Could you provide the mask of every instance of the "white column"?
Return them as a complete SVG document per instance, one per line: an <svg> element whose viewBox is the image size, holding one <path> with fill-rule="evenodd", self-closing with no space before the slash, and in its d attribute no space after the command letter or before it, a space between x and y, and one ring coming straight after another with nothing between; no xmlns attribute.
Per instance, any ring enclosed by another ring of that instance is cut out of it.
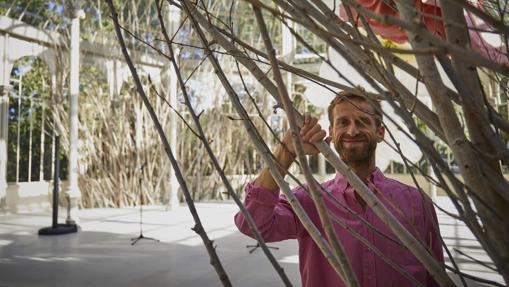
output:
<svg viewBox="0 0 509 287"><path fill-rule="evenodd" d="M39 173L39 181L44 181L44 167L45 149L44 149L46 137L45 136L45 130L44 128L46 124L46 104L43 104L41 108L42 108L41 124L40 143L40 152Z"/></svg>
<svg viewBox="0 0 509 287"><path fill-rule="evenodd" d="M430 196L433 202L437 202L437 187L434 183L430 183ZM438 181L438 179L433 169L430 166L430 176L433 180Z"/></svg>
<svg viewBox="0 0 509 287"><path fill-rule="evenodd" d="M10 64L8 59L9 45L8 47L9 39L8 33L5 35L0 35L0 207L5 206L7 187L7 156L8 134L8 118L9 96L9 90L10 74L12 66Z"/></svg>
<svg viewBox="0 0 509 287"><path fill-rule="evenodd" d="M9 85L0 85L0 208L5 204L7 187L7 155L8 133L8 118L9 96Z"/></svg>
<svg viewBox="0 0 509 287"><path fill-rule="evenodd" d="M67 217L66 222L69 224L76 224L80 222L77 214L78 210L78 204L81 194L78 185L78 137L78 105L79 81L80 31L80 16L83 12L79 7L73 11L71 26L70 60L70 85L69 100L70 104L69 113L69 120L70 124L69 129L69 145L68 172L68 180L69 184L65 192L65 196L68 204L67 211Z"/></svg>
<svg viewBox="0 0 509 287"><path fill-rule="evenodd" d="M433 202L437 202L437 186L432 182L430 182L430 196ZM429 166L430 176L434 181L438 181L437 177L431 165ZM428 137L434 142L436 142L436 138L433 132L429 130L428 133ZM433 104L433 103L429 97L427 104L428 108L433 111L435 111Z"/></svg>
<svg viewBox="0 0 509 287"><path fill-rule="evenodd" d="M295 51L296 45L295 38L289 29L284 25L282 27L282 51L281 55L283 61L287 62L288 64L292 64L295 56ZM288 93L293 100L293 92L292 85L293 87L292 78L292 73L287 72L287 80L286 82ZM294 29L294 22L287 20L288 25Z"/></svg>
<svg viewBox="0 0 509 287"><path fill-rule="evenodd" d="M177 117L175 112L171 111L169 115L169 132L168 136L171 149L173 153L178 162L177 141ZM171 67L168 72L169 79L168 80L168 99L173 108L177 109L177 82L175 70ZM174 171L171 166L169 171L170 179L170 202L169 204L172 210L179 207L178 191L179 185ZM166 157L168 155L163 155Z"/></svg>
<svg viewBox="0 0 509 287"><path fill-rule="evenodd" d="M178 108L177 95L177 90L178 82L174 68L170 65L167 72L168 78L168 99L171 105L176 109ZM177 115L172 110L169 115L169 132L168 136L170 145L176 159L178 162L177 139ZM180 10L171 4L167 12L167 21L166 25L170 38L176 32L180 22ZM174 171L172 167L170 167L170 200L169 205L173 211L174 210L179 207L178 191L179 185ZM178 57L179 50L174 45L174 52L176 57Z"/></svg>
<svg viewBox="0 0 509 287"><path fill-rule="evenodd" d="M282 47L281 52L280 59L291 65L293 62L295 54L295 41L294 37L288 28L284 25L282 25ZM286 83L285 81L287 92L291 100L293 100L293 88L292 73L286 71ZM290 173L300 174L301 172L298 165L293 165L290 169ZM287 22L290 27L294 28L293 22L288 20ZM288 127L290 125L284 125Z"/></svg>

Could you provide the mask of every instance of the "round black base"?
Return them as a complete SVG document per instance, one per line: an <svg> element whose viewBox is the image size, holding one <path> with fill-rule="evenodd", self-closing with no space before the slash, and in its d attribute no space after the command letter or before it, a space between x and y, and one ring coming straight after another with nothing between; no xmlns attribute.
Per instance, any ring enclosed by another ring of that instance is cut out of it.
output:
<svg viewBox="0 0 509 287"><path fill-rule="evenodd" d="M78 230L78 226L75 224L59 224L55 227L52 226L50 227L41 228L38 233L40 235L59 235L63 234L76 233Z"/></svg>

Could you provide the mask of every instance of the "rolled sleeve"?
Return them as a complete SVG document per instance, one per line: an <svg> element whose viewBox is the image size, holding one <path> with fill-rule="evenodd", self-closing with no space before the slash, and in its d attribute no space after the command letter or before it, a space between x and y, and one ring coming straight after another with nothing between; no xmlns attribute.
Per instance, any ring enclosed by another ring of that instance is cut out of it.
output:
<svg viewBox="0 0 509 287"><path fill-rule="evenodd" d="M259 205L264 205L269 207L273 207L278 203L279 199L279 188L273 189L268 189L258 186L252 182L247 185L245 189L246 195L245 203L246 207L249 203L253 203Z"/></svg>
<svg viewBox="0 0 509 287"><path fill-rule="evenodd" d="M251 215L257 228L266 242L271 242L297 238L300 228L300 223L294 213L290 205L284 196L279 196L279 189L268 189L258 186L253 183L249 183L245 189L246 195L244 204ZM235 224L241 232L251 237L254 237L243 214L239 211L235 216Z"/></svg>

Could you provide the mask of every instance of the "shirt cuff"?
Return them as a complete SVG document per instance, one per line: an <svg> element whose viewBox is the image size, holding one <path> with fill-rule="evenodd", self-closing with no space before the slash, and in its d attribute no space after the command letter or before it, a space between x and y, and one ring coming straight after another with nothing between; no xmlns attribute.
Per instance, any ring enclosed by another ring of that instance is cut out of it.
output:
<svg viewBox="0 0 509 287"><path fill-rule="evenodd" d="M259 204L273 206L277 204L279 200L279 188L269 189L255 185L254 182L250 182L246 187L246 200L253 201Z"/></svg>

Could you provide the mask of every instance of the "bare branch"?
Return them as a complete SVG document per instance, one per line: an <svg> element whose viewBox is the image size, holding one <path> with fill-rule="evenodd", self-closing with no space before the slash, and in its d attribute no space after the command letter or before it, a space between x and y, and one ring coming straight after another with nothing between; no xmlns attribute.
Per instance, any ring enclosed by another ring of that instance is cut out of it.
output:
<svg viewBox="0 0 509 287"><path fill-rule="evenodd" d="M189 96L187 92L186 86L181 74L175 58L173 49L171 45L171 41L168 36L162 16L161 11L161 6L158 4L158 18L161 26L162 32L165 38L170 54L171 62L178 78L182 92L184 96L186 105L191 115L199 134L199 137L203 144L214 166L227 190L243 213L258 243L286 286L293 286L282 268L272 254L268 248L256 226L253 219L234 191L224 172L224 170L220 165L209 144L205 139L206 138L199 120L190 102Z"/></svg>
<svg viewBox="0 0 509 287"><path fill-rule="evenodd" d="M214 267L220 279L224 286L232 286L228 277L218 257L212 241L209 239L207 234L202 225L198 214L184 178L179 168L163 129L159 122L157 116L144 92L141 82L129 55L121 32L117 14L113 5L112 0L108 0L108 6L109 6L112 19L115 25L115 30L122 49L122 52L128 65L136 85L139 96L141 97L155 125L166 152L169 158L178 181L182 189L189 208L195 222L195 226L192 228L202 239L211 259L211 263Z"/></svg>

